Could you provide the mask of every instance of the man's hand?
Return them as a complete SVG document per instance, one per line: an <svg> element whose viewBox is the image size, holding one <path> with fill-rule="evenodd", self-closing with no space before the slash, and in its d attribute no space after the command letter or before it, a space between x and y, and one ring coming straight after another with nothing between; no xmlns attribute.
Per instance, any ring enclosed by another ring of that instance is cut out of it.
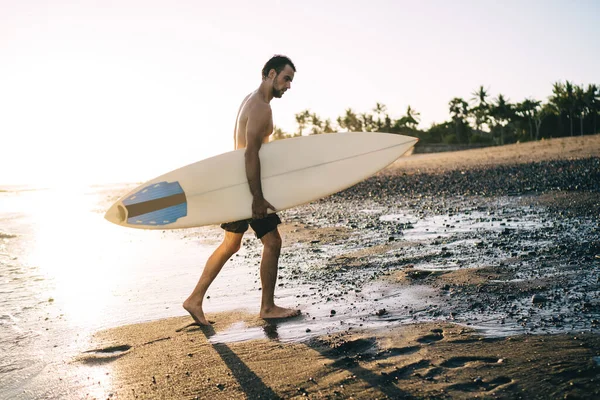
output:
<svg viewBox="0 0 600 400"><path fill-rule="evenodd" d="M262 197L254 197L252 205L252 219L261 219L266 217L269 209L276 211L275 207L273 206L266 200Z"/></svg>

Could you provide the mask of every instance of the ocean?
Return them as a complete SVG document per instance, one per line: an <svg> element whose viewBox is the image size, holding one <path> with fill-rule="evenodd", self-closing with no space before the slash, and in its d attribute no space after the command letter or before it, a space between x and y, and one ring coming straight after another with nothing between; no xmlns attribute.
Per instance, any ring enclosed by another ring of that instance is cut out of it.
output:
<svg viewBox="0 0 600 400"><path fill-rule="evenodd" d="M204 264L218 237L206 240L201 229L170 231L147 231L121 228L103 220L105 209L133 186L122 184L55 188L4 187L0 194L0 341L0 398L12 399L82 397L95 395L89 382L92 371L73 361L76 356L89 349L91 335L98 330L121 325L187 314L180 305L196 284ZM231 286L237 285L251 297L257 297L255 285L242 285L247 279L238 279L247 275L254 280L251 271L225 271L214 286L214 293L232 293ZM227 308L231 303L224 301L212 305L213 309ZM237 279L228 279L227 274L234 274Z"/></svg>

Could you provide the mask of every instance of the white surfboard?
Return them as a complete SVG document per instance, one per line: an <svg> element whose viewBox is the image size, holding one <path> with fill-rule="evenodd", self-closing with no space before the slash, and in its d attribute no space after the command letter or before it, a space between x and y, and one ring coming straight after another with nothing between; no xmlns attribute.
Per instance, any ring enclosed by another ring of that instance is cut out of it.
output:
<svg viewBox="0 0 600 400"><path fill-rule="evenodd" d="M415 145L418 139L403 135L369 132L347 132L306 136L270 142L262 146L259 153L263 194L266 200L279 210L290 208L327 196L356 184L390 164ZM122 226L145 229L175 229L205 226L251 218L252 197L248 185L245 169L244 149L239 149L191 164L160 176L136 188L116 202L105 214L106 220Z"/></svg>

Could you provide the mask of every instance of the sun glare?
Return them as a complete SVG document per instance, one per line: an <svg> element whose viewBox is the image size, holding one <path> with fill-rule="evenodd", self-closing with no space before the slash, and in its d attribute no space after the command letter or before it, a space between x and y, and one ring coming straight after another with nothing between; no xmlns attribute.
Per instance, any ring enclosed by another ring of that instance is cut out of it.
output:
<svg viewBox="0 0 600 400"><path fill-rule="evenodd" d="M117 254L114 249L123 248L113 244L124 240L124 230L106 223L99 213L91 211L97 201L97 196L87 195L80 187L67 190L63 188L41 191L32 196L30 211L33 210L31 217L34 222L33 237L33 249L27 260L29 264L38 266L40 270L53 284L52 296L62 308L68 320L76 324L93 324L99 313L110 304L116 275L122 278L127 271L114 271L120 264L113 261L132 255L124 254Z"/></svg>
<svg viewBox="0 0 600 400"><path fill-rule="evenodd" d="M2 138L10 152L5 153L0 161L0 184L33 184L45 187L67 186L73 183L93 183L126 182L146 180L178 167L227 150L233 118L229 118L230 112L212 104L197 90L195 98L186 98L187 93L179 93L173 88L189 85L189 78L162 73L162 83L155 78L161 75L159 66L154 66L155 70L134 60L123 66L117 55L77 55L74 48L72 53L56 54L50 60L38 60L32 55L27 61L34 66L43 61L43 67L34 71L15 69L12 81L4 90L15 94L8 103L0 105L6 111L0 124L0 130L12 133ZM165 79L173 86L167 86Z"/></svg>

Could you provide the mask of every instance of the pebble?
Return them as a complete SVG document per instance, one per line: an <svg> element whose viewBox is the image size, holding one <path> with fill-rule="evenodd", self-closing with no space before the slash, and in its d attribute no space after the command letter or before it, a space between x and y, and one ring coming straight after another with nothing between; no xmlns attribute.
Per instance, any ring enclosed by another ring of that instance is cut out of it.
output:
<svg viewBox="0 0 600 400"><path fill-rule="evenodd" d="M532 304L538 304L546 302L547 300L545 296L538 294L534 294L531 299Z"/></svg>

